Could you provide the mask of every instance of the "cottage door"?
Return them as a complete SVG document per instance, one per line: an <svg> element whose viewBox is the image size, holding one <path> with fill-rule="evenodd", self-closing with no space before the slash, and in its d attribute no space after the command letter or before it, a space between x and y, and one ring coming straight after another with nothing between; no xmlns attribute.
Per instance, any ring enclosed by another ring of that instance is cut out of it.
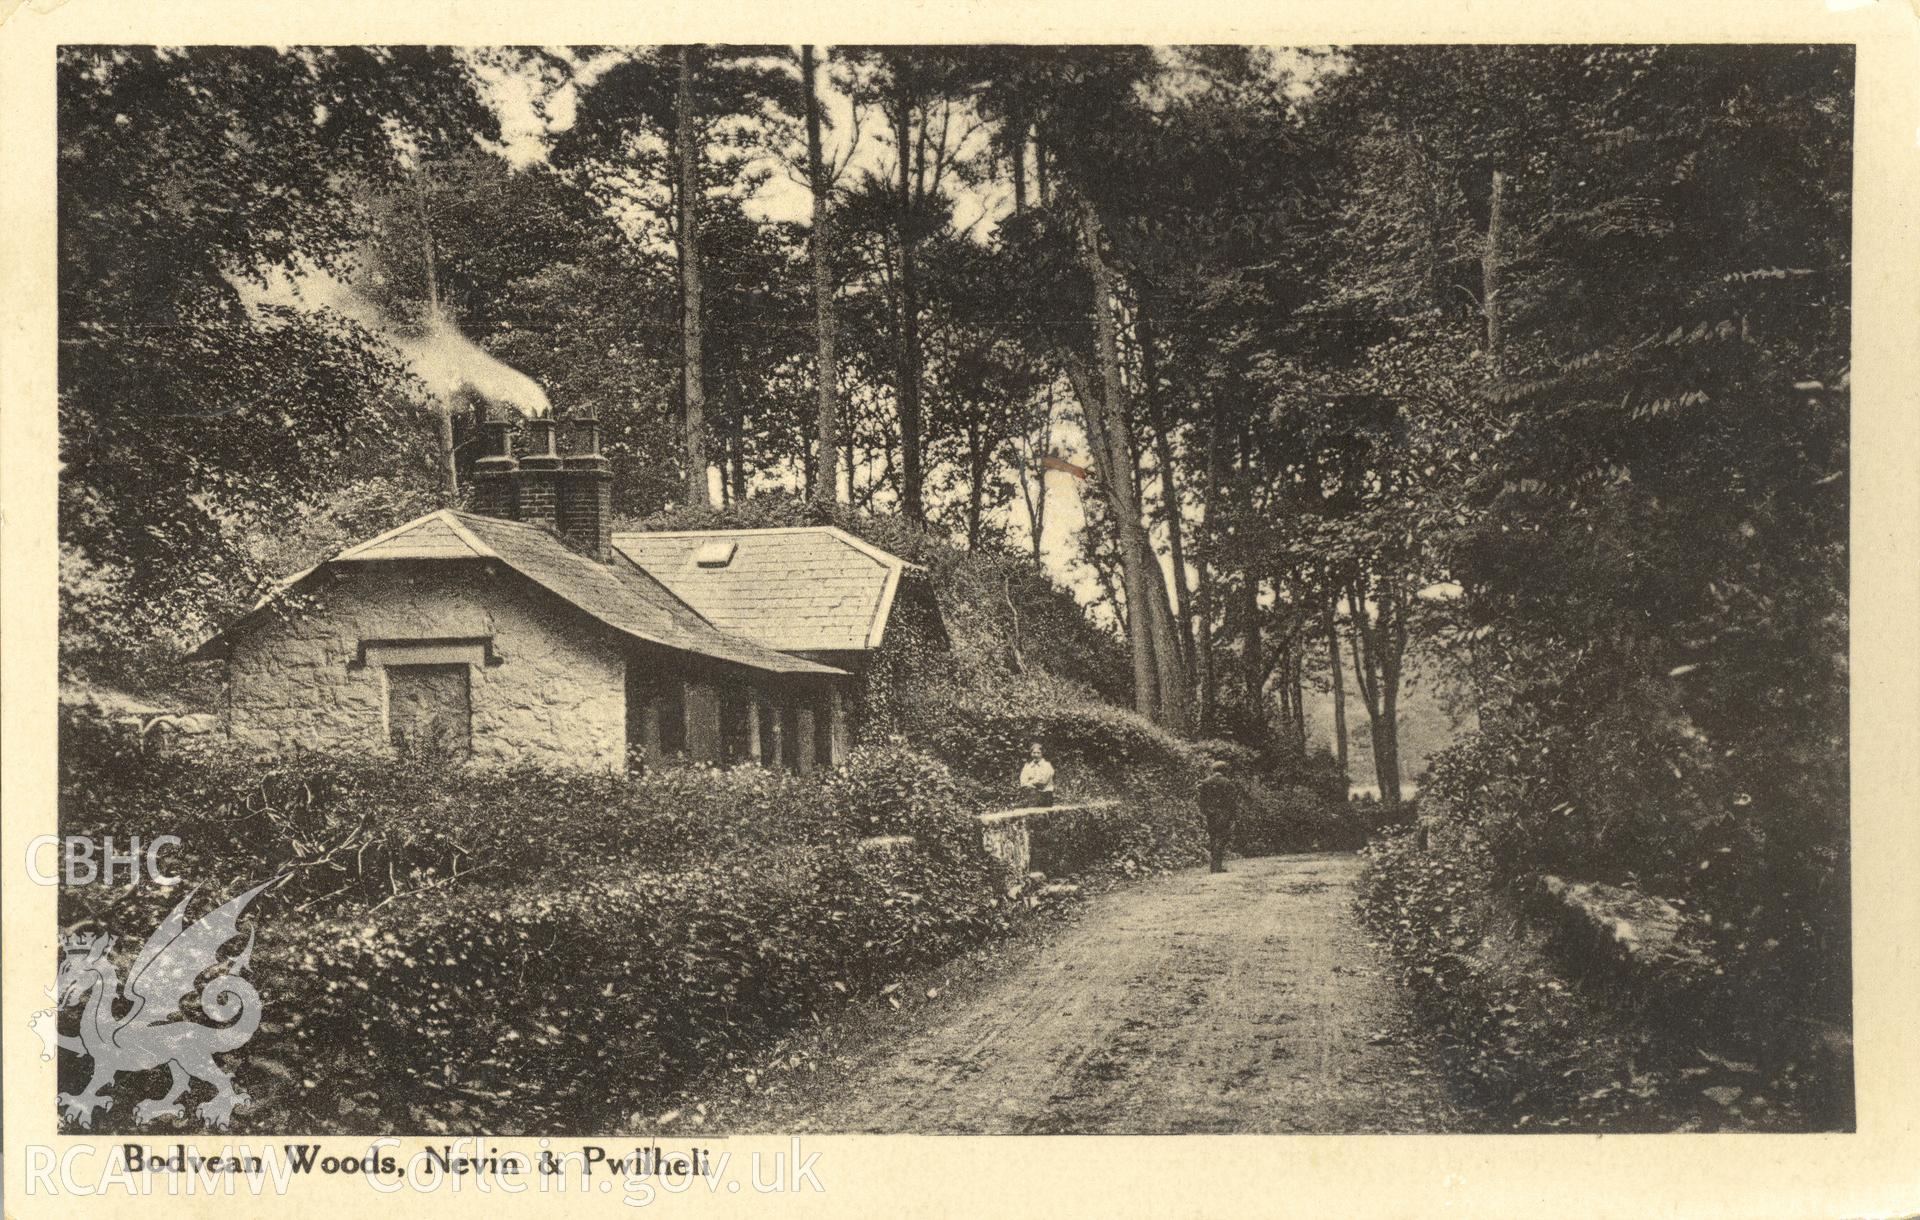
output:
<svg viewBox="0 0 1920 1220"><path fill-rule="evenodd" d="M467 664L392 665L387 667L389 736L392 746L403 752L443 755L468 753L471 743L470 673Z"/></svg>

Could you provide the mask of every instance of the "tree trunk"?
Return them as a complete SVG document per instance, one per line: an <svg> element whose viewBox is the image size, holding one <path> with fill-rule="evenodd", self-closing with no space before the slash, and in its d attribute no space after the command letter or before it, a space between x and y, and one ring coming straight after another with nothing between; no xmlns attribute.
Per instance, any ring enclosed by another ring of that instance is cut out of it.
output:
<svg viewBox="0 0 1920 1220"><path fill-rule="evenodd" d="M987 462L981 435L981 429L977 423L970 423L967 428L969 485L967 511L968 550L977 551L980 547L984 489Z"/></svg>
<svg viewBox="0 0 1920 1220"><path fill-rule="evenodd" d="M1245 711L1255 724L1263 728L1269 725L1268 706L1264 690L1267 669L1264 658L1259 608L1259 577L1250 569L1244 570L1237 593L1240 601L1239 614L1242 635L1240 651L1243 683L1245 687Z"/></svg>
<svg viewBox="0 0 1920 1220"><path fill-rule="evenodd" d="M1292 702L1292 728L1296 751L1304 757L1307 747L1307 726L1304 701L1305 633L1297 631L1289 645L1289 689Z"/></svg>
<svg viewBox="0 0 1920 1220"><path fill-rule="evenodd" d="M1097 581L1107 602L1114 607L1116 621L1122 635L1132 638L1132 627L1120 590L1116 587L1108 565L1096 560L1090 561L1089 566L1094 570ZM1136 666L1136 683L1140 677ZM1149 672L1147 681L1151 682L1151 673Z"/></svg>
<svg viewBox="0 0 1920 1220"><path fill-rule="evenodd" d="M1354 666L1368 714L1376 777L1383 805L1394 806L1399 803L1401 787L1397 749L1397 698L1400 675L1400 653L1404 647L1403 627L1398 622L1397 592L1390 586L1375 589L1377 620L1370 622L1367 610L1368 590L1363 577L1348 588L1349 622L1353 640Z"/></svg>
<svg viewBox="0 0 1920 1220"><path fill-rule="evenodd" d="M1267 668L1264 660L1259 611L1259 578L1251 566L1244 566L1242 583L1239 590L1242 636L1241 655L1247 714L1263 729L1270 725L1269 706L1264 691ZM1243 416L1239 438L1240 474L1240 497L1244 522L1254 521L1254 457L1250 430ZM1242 556L1242 563L1246 565L1251 556Z"/></svg>
<svg viewBox="0 0 1920 1220"><path fill-rule="evenodd" d="M902 457L900 493L903 513L910 521L923 522L922 428L916 258L911 158L909 154L912 109L911 96L903 84L895 91L893 119L899 160L897 192L899 259L899 302L897 370L897 393Z"/></svg>
<svg viewBox="0 0 1920 1220"><path fill-rule="evenodd" d="M1172 426L1158 389L1158 367L1152 326L1144 298L1140 303L1137 323L1141 352L1142 390L1153 426L1156 461L1161 475L1163 520L1168 531L1173 587L1174 612L1184 662L1191 677L1195 670L1192 622L1192 597L1187 575L1184 542L1184 522L1171 436Z"/></svg>
<svg viewBox="0 0 1920 1220"><path fill-rule="evenodd" d="M1376 771L1381 789L1383 806L1398 807L1403 798L1398 752L1397 713L1397 683L1383 683L1381 694L1382 716L1375 734L1375 749Z"/></svg>
<svg viewBox="0 0 1920 1220"><path fill-rule="evenodd" d="M437 330L444 322L438 281L436 248L426 203L425 171L421 168L414 177L416 211L420 228L424 276L427 296L428 331ZM451 506L458 504L458 483L452 401L437 401L437 458L444 505Z"/></svg>
<svg viewBox="0 0 1920 1220"><path fill-rule="evenodd" d="M1135 710L1157 721L1161 715L1160 694L1150 616L1143 608L1150 603L1139 582L1141 570L1125 520L1127 495L1121 488L1129 486L1122 477L1118 478L1103 408L1088 378L1074 375L1075 388L1085 410L1088 436L1101 485L1106 491L1109 510L1114 516L1126 603L1124 622L1129 641L1133 673ZM1117 611L1120 599L1114 598Z"/></svg>
<svg viewBox="0 0 1920 1220"><path fill-rule="evenodd" d="M1028 129L1024 119L1016 116L1009 125L1015 134L1011 165L1014 191L1013 206L1014 214L1019 215L1024 211L1026 190L1026 160L1028 137Z"/></svg>
<svg viewBox="0 0 1920 1220"><path fill-rule="evenodd" d="M1218 670L1213 652L1219 565L1210 559L1218 548L1218 532L1215 520L1216 510L1223 502L1229 478L1225 419L1216 401L1209 424L1206 487L1201 519L1202 545L1198 571L1199 597L1199 619L1197 639L1200 672L1203 733L1211 735L1216 731L1218 712Z"/></svg>
<svg viewBox="0 0 1920 1220"><path fill-rule="evenodd" d="M731 379L724 379L721 388L728 439L731 488L731 500L736 503L744 499L747 493L747 473L744 440L746 422L741 408L738 389Z"/></svg>
<svg viewBox="0 0 1920 1220"><path fill-rule="evenodd" d="M1035 157L1035 178L1036 204L1044 208L1050 205L1052 198L1048 160L1044 126L1036 121L1033 130L1033 141Z"/></svg>
<svg viewBox="0 0 1920 1220"><path fill-rule="evenodd" d="M854 504L855 498L856 456L856 441L854 435L853 421L850 417L843 420L843 430L845 434L845 464L847 473L848 502L850 507Z"/></svg>
<svg viewBox="0 0 1920 1220"><path fill-rule="evenodd" d="M1201 736L1215 736L1217 713L1217 681L1213 656L1214 574L1203 552L1197 560L1197 627L1195 664L1198 687L1198 730Z"/></svg>
<svg viewBox="0 0 1920 1220"><path fill-rule="evenodd" d="M1505 175L1496 169L1492 174L1489 202L1489 215L1486 242L1482 260L1482 304L1485 323L1485 339L1490 371L1499 376L1501 337L1501 321L1499 309L1500 266L1500 245L1502 234L1502 209Z"/></svg>
<svg viewBox="0 0 1920 1220"><path fill-rule="evenodd" d="M1100 443L1105 452L1100 481L1112 504L1122 541L1121 559L1129 571L1130 598L1137 584L1139 600L1131 608L1131 618L1145 621L1144 633L1155 681L1154 718L1174 731L1184 733L1191 729L1191 694L1170 611L1162 571L1144 527L1133 490L1134 462L1115 332L1112 277L1101 248L1101 225L1090 201L1082 201L1083 255L1092 281L1092 302L1103 385L1098 407L1089 413L1099 417Z"/></svg>
<svg viewBox="0 0 1920 1220"><path fill-rule="evenodd" d="M1277 691L1281 710L1281 729L1290 752L1304 754L1304 716L1301 683L1300 657L1296 639L1289 635L1282 643L1279 654Z"/></svg>
<svg viewBox="0 0 1920 1220"><path fill-rule="evenodd" d="M680 266L683 289L683 378L687 496L691 505L710 506L703 370L702 280L699 251L700 143L693 99L693 47L681 47L679 53L679 80L676 98L676 126L680 213Z"/></svg>
<svg viewBox="0 0 1920 1220"><path fill-rule="evenodd" d="M1045 390L1045 412L1038 445L1029 448L1020 480L1020 489L1029 520L1033 561L1037 567L1043 563L1043 543L1048 492L1044 460L1050 454L1054 406L1053 388L1050 383Z"/></svg>
<svg viewBox="0 0 1920 1220"><path fill-rule="evenodd" d="M816 506L827 509L839 501L838 451L840 430L837 379L836 344L831 257L829 195L831 188L825 167L814 47L810 44L801 47L803 84L805 88L809 180L812 197L812 225L810 245L816 318L816 360L818 397L815 456L812 478L812 497Z"/></svg>
<svg viewBox="0 0 1920 1220"><path fill-rule="evenodd" d="M1348 732L1344 683L1336 618L1336 595L1329 577L1324 584L1321 611L1321 624L1327 647L1330 682L1333 705L1333 732L1337 765L1342 776L1348 778Z"/></svg>
<svg viewBox="0 0 1920 1220"><path fill-rule="evenodd" d="M1357 584L1349 587L1347 594L1349 611L1348 617L1353 667L1367 717L1377 782L1381 779L1379 763L1380 721L1382 713L1379 697L1379 688L1367 658L1364 590ZM1381 782L1379 786L1384 800L1385 786Z"/></svg>

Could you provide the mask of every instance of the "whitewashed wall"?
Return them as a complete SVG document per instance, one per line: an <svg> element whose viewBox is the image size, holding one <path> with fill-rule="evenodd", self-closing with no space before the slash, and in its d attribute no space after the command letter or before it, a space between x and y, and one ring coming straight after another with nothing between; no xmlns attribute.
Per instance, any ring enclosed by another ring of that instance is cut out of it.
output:
<svg viewBox="0 0 1920 1220"><path fill-rule="evenodd" d="M475 567L420 564L356 568L344 581L321 580L304 608L288 617L268 615L235 635L228 667L227 729L236 744L265 752L388 748L384 668L376 661L359 667L362 640L489 638L504 663L470 667L473 759L481 765L525 763L616 770L625 764L624 656L609 632L509 573L488 574Z"/></svg>

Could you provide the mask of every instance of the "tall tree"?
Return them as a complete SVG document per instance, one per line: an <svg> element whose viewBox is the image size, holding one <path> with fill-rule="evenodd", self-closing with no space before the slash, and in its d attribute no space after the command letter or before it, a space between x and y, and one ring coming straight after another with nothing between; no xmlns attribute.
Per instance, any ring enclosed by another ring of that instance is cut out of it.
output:
<svg viewBox="0 0 1920 1220"><path fill-rule="evenodd" d="M678 88L675 96L677 192L679 203L680 271L683 289L682 340L687 502L703 506L711 503L705 410L705 369L703 355L703 276L700 260L702 126L697 119L694 100L697 47L683 46L678 49Z"/></svg>
<svg viewBox="0 0 1920 1220"><path fill-rule="evenodd" d="M1138 709L1183 732L1192 725L1191 681L1183 660L1164 574L1143 521L1137 488L1140 466L1134 435L1135 401L1122 366L1116 316L1122 299L1101 210L1124 216L1130 202L1115 170L1151 119L1138 90L1158 73L1154 56L1140 48L1078 49L1023 61L992 50L976 61L988 79L980 94L982 108L995 115L1033 115L1046 136L1037 154L1044 161L1061 162L1065 184L1054 188L1047 223L1034 226L1035 237L1056 247L1055 253L1032 261L1036 273L1069 276L1084 303L1069 314L1054 312L1058 297L1037 283L1025 307L1031 317L1053 313L1039 333L1049 337L1080 401L1104 499L1117 529ZM1064 324L1068 317L1087 319L1084 325Z"/></svg>
<svg viewBox="0 0 1920 1220"><path fill-rule="evenodd" d="M885 213L892 261L888 276L893 312L893 381L898 439L898 489L902 513L915 522L926 520L926 455L924 313L922 246L948 228L953 211L949 189L955 177L971 177L986 149L974 146L973 136L980 124L964 104L971 67L967 56L942 48L859 47L838 49L852 70L852 94L855 105L881 114L895 155L885 180L872 175L865 184L866 193L887 199Z"/></svg>
<svg viewBox="0 0 1920 1220"><path fill-rule="evenodd" d="M830 218L831 177L826 163L822 139L822 118L814 47L809 43L801 49L801 69L806 97L805 104L808 178L812 201L812 227L810 238L817 343L816 354L818 409L815 440L813 496L816 503L824 508L837 502L839 492L838 462L840 433Z"/></svg>
<svg viewBox="0 0 1920 1220"><path fill-rule="evenodd" d="M1174 448L1172 415L1163 397L1155 331L1148 293L1141 293L1136 303L1136 330L1139 354L1141 392L1152 432L1156 468L1160 479L1161 515L1167 534L1173 599L1183 662L1187 664L1190 675L1195 674L1192 594L1188 581L1185 541L1185 507L1180 488Z"/></svg>
<svg viewBox="0 0 1920 1220"><path fill-rule="evenodd" d="M429 182L425 166L417 166L413 176L413 191L420 231L420 253L427 291L428 328L437 329L444 325L444 308L439 288L436 245L428 207ZM455 506L458 498L458 472L455 447L454 404L449 397L435 402L442 496L444 505Z"/></svg>
<svg viewBox="0 0 1920 1220"><path fill-rule="evenodd" d="M897 284L899 344L896 387L901 448L901 498L906 517L916 521L924 519L921 349L919 336L918 259L919 232L915 217L912 150L913 120L917 100L910 74L896 65L886 106L894 134L897 161L898 259Z"/></svg>
<svg viewBox="0 0 1920 1220"><path fill-rule="evenodd" d="M1135 486L1138 464L1131 431L1126 386L1121 373L1116 337L1114 284L1102 247L1103 233L1093 204L1086 201L1082 207L1082 253L1092 287L1091 304L1101 382L1084 405L1102 466L1101 485L1110 500L1120 533L1136 652L1146 655L1135 660L1137 677L1150 672L1150 681L1137 682L1136 699L1146 712L1180 732L1191 728L1190 687L1159 561L1143 524Z"/></svg>
<svg viewBox="0 0 1920 1220"><path fill-rule="evenodd" d="M76 564L108 575L116 610L136 636L168 638L253 593L246 533L285 517L340 479L343 468L390 445L405 387L391 349L342 316L289 309L260 299L266 284L315 266L341 270L365 220L342 175L402 184L412 157L463 147L498 130L464 61L438 48L169 48L63 47L58 58L61 542Z"/></svg>
<svg viewBox="0 0 1920 1220"><path fill-rule="evenodd" d="M683 48L654 46L593 55L593 73L575 78L576 120L554 138L550 159L570 181L614 214L644 252L663 245L675 251L681 271L694 270L694 283L682 276L678 314L657 343L675 339L681 366L675 408L683 436L675 458L676 478L690 501L705 504L710 493L688 466L720 456L730 482L754 457L753 430L770 431L764 407L777 400L787 416L793 371L786 343L801 334L784 311L767 327L768 242L791 252L793 235L753 221L746 207L792 144L788 127L802 113L804 100L788 49L732 45ZM694 455L686 426L689 321L697 323L699 432L708 434L700 455ZM735 313L757 304L754 324L738 325ZM698 284L699 309L686 309L685 293ZM765 350L762 340L778 331L780 351ZM693 248L687 249L689 207ZM690 173L695 189L681 189Z"/></svg>
<svg viewBox="0 0 1920 1220"><path fill-rule="evenodd" d="M1345 675L1342 667L1339 634L1337 627L1337 596L1323 564L1320 600L1321 614L1321 630L1328 653L1327 670L1333 708L1333 736L1337 768L1344 783L1350 779L1348 750L1349 750L1345 692Z"/></svg>
<svg viewBox="0 0 1920 1220"><path fill-rule="evenodd" d="M1026 513L1032 559L1036 566L1043 565L1048 502L1047 461L1051 456L1055 429L1054 381L1049 369L1043 391L1031 401L1027 425L1016 432L1015 477Z"/></svg>

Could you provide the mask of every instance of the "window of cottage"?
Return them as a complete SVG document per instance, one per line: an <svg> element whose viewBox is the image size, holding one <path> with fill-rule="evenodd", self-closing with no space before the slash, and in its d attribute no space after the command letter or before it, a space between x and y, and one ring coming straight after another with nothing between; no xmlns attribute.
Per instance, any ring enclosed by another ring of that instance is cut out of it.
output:
<svg viewBox="0 0 1920 1220"><path fill-rule="evenodd" d="M443 756L467 754L471 749L471 713L470 666L463 664L386 665L388 734L391 746L404 753Z"/></svg>

